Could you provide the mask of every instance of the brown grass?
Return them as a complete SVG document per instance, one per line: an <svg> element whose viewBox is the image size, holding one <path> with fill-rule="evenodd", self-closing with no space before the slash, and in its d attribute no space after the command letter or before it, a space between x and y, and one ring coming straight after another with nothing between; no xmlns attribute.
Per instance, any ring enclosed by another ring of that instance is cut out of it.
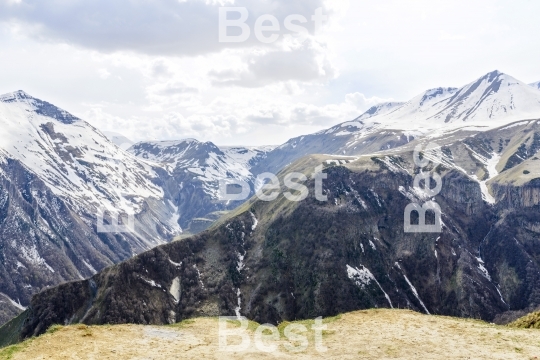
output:
<svg viewBox="0 0 540 360"><path fill-rule="evenodd" d="M306 351L301 353L290 353L284 348L285 338L277 342L278 350L274 353L261 352L253 345L244 353L230 353L219 351L217 318L204 318L188 321L172 326L148 326L128 325L106 326L75 326L57 327L53 331L10 350L0 350L0 359L50 359L242 359L475 359L531 359L540 358L540 333L534 329L520 329L493 325L478 321L435 316L428 316L404 310L370 310L350 313L324 320L328 330L323 333L324 344L329 351L320 355L315 349L313 336L308 336L309 345ZM252 335L257 324L251 322L248 331ZM303 321L299 322L309 328L313 321ZM278 328L282 334L285 323Z"/></svg>
<svg viewBox="0 0 540 360"><path fill-rule="evenodd" d="M535 329L540 329L540 312L533 312L513 322L508 325L510 327L518 328Z"/></svg>

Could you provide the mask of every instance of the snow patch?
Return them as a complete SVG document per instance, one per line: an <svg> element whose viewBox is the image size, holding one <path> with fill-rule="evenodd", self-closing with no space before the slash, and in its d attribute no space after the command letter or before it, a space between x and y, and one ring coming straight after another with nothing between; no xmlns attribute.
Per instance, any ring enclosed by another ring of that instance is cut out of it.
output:
<svg viewBox="0 0 540 360"><path fill-rule="evenodd" d="M237 292L237 307L235 309L235 313L238 319L239 318L241 317L241 312L240 314L241 308L241 291L238 287Z"/></svg>
<svg viewBox="0 0 540 360"><path fill-rule="evenodd" d="M395 264L401 271L405 279L414 295L419 302L423 308L425 310L426 314L430 315L430 313L426 307L423 302L420 298L416 289L412 284L401 268L398 262L395 262Z"/></svg>
<svg viewBox="0 0 540 360"><path fill-rule="evenodd" d="M347 274L348 278L351 280L362 289L365 289L366 285L368 285L373 281L375 282L383 293L389 304L392 309L393 307L390 298L386 292L383 289L380 284L369 270L364 266L360 265L361 268L355 267L354 268L347 264L346 266Z"/></svg>
<svg viewBox="0 0 540 360"><path fill-rule="evenodd" d="M81 260L86 267L93 273L91 274L96 274L97 272L93 266L84 260Z"/></svg>
<svg viewBox="0 0 540 360"><path fill-rule="evenodd" d="M487 269L486 269L484 265L484 261L481 258L477 257L478 264L478 268L484 277L490 281L492 280Z"/></svg>
<svg viewBox="0 0 540 360"><path fill-rule="evenodd" d="M253 232L255 230L258 224L258 220L257 219L253 213L254 212L250 212L253 222L252 229Z"/></svg>
<svg viewBox="0 0 540 360"><path fill-rule="evenodd" d="M12 305L22 311L25 311L27 308L21 305L20 302L16 302L4 293L0 293L0 295L4 296L11 304Z"/></svg>
<svg viewBox="0 0 540 360"><path fill-rule="evenodd" d="M154 280L148 279L145 278L141 276L140 278L145 282L151 286L153 287L160 288L161 288L161 285L157 284Z"/></svg>
<svg viewBox="0 0 540 360"><path fill-rule="evenodd" d="M182 266L182 262L178 263L177 263L173 261L169 258L169 262L173 265L177 267L181 267Z"/></svg>
<svg viewBox="0 0 540 360"><path fill-rule="evenodd" d="M175 301L175 302L177 305L180 299L180 289L181 291L180 283L180 279L181 278L178 277L174 278L170 288L169 290L170 294L174 297Z"/></svg>
<svg viewBox="0 0 540 360"><path fill-rule="evenodd" d="M21 255L30 263L37 266L44 266L50 271L53 273L55 272L53 268L47 264L47 263L40 255L35 245L31 245L33 246L29 248L25 246L21 246Z"/></svg>

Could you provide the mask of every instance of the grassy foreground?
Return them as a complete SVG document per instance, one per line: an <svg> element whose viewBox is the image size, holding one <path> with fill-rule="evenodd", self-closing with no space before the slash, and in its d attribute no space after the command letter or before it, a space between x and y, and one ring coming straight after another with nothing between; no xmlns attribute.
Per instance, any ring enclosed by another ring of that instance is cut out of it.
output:
<svg viewBox="0 0 540 360"><path fill-rule="evenodd" d="M306 350L298 353L289 352L286 347L290 342L283 337L285 324L280 325L281 340L265 340L266 345L277 344L277 350L270 353L260 351L254 344L254 334L258 324L250 322L247 332L251 339L251 346L244 352L229 352L219 351L218 320L213 318L202 318L168 326L141 326L137 325L93 326L76 325L67 327L55 326L42 336L11 347L0 349L0 359L202 359L273 359L277 358L292 359L383 359L540 359L540 331L535 329L522 329L493 325L479 321L436 316L428 316L405 310L381 310L356 311L355 312L324 320L327 329L323 333L323 345L328 349L326 353L319 353L315 346L315 336L310 332L305 333L309 343ZM310 329L313 321L296 322ZM238 343L240 338L231 337L228 343ZM231 322L227 325L230 330L238 325Z"/></svg>
<svg viewBox="0 0 540 360"><path fill-rule="evenodd" d="M533 312L519 319L508 325L508 326L512 327L521 328L540 329L540 312Z"/></svg>

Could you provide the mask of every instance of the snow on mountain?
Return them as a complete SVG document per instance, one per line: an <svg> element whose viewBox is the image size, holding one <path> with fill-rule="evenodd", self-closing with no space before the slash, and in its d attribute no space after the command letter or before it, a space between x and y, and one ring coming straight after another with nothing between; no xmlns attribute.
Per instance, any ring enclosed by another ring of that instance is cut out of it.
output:
<svg viewBox="0 0 540 360"><path fill-rule="evenodd" d="M128 152L129 152L136 156L156 163L169 165L174 169L179 164L193 164L196 162L200 147L205 145L194 139L182 139L184 140L166 141L145 141L137 143L128 148Z"/></svg>
<svg viewBox="0 0 540 360"><path fill-rule="evenodd" d="M498 71L494 71L460 88L438 88L427 90L405 103L384 103L372 108L353 121L342 123L320 133L333 134L337 136L347 135L352 132L365 136L383 129L402 130L425 133L435 130L449 130L467 126L485 129L495 128L514 121L540 117L540 93L526 84L510 76Z"/></svg>
<svg viewBox="0 0 540 360"><path fill-rule="evenodd" d="M210 225L213 220L220 216L222 211L230 210L241 204L243 201L226 201L220 199L219 190L220 180L231 179L245 181L252 187L255 177L251 169L261 161L273 147L248 148L244 147L226 147L220 148L210 142L201 142L194 139L186 139L174 141L159 141L139 142L127 150L132 154L153 164L155 168L161 168L159 180L177 208L180 216L179 222L183 229L192 233L200 232Z"/></svg>
<svg viewBox="0 0 540 360"><path fill-rule="evenodd" d="M173 204L169 195L158 183L167 180L167 175L151 163L135 157L119 148L88 123L46 102L32 97L21 91L0 96L0 245L2 261L0 261L0 292L4 297L16 300L19 306L28 306L31 297L42 289L65 282L89 277L104 268L129 258L136 254L168 241L181 232L178 207ZM128 230L100 229L100 225L108 225L120 213L124 224L126 214L134 214L134 226ZM0 324L21 310L14 303L0 301ZM104 214L103 224L98 224L98 213L104 210L110 214Z"/></svg>
<svg viewBox="0 0 540 360"><path fill-rule="evenodd" d="M244 164L239 163L212 143L208 142L204 143L193 139L187 139L175 141L147 142L137 143L128 150L136 156L160 164L165 167L171 172L182 170L190 172L203 182L207 191L217 198L218 182L220 179L231 178L245 180L249 179L251 175L248 168Z"/></svg>
<svg viewBox="0 0 540 360"><path fill-rule="evenodd" d="M134 208L137 213L142 205L142 199L152 197L158 199L163 198L163 191L150 180L156 176L150 165L133 157L109 141L104 135L87 123L50 104L32 97L22 91L0 96L0 148L6 153L5 157L17 159L42 179L54 193L68 199L74 204L91 204L97 207L103 206L109 210L130 212Z"/></svg>
<svg viewBox="0 0 540 360"><path fill-rule="evenodd" d="M366 120L375 116L388 114L389 113L397 108L398 108L405 104L402 102L383 102L385 103L378 104L374 106L369 109L364 113L354 120L359 121Z"/></svg>
<svg viewBox="0 0 540 360"><path fill-rule="evenodd" d="M535 88L540 90L540 81L530 84L529 85Z"/></svg>
<svg viewBox="0 0 540 360"><path fill-rule="evenodd" d="M227 155L236 162L242 165L248 169L250 169L265 157L267 153L273 150L277 146L270 146L248 147L227 147L221 146L220 149Z"/></svg>
<svg viewBox="0 0 540 360"><path fill-rule="evenodd" d="M128 151L136 156L153 162L165 167L171 172L182 170L189 172L202 181L205 191L215 199L218 199L218 181L226 178L241 180L248 182L252 181L253 175L250 170L253 165L269 151L272 147L251 148L247 147L224 147L220 148L210 142L203 142L193 139L184 139L175 141L141 142L132 146Z"/></svg>
<svg viewBox="0 0 540 360"><path fill-rule="evenodd" d="M341 123L316 133L291 139L268 154L265 162L267 168L276 171L300 157L313 153L326 154L355 155L369 154L402 146L415 139L427 136L437 137L461 130L478 132L496 128L519 120L540 118L540 91L499 71L493 71L460 88L441 87L428 90L403 103L384 103L373 107L354 120Z"/></svg>
<svg viewBox="0 0 540 360"><path fill-rule="evenodd" d="M121 149L107 139L103 134L86 122L44 101L34 98L22 91L18 91L0 96L0 147L3 159L13 159L19 161L42 180L54 194L64 199L81 215L85 216L88 221L103 209L112 213L132 213L146 217L146 224L136 229L142 248L153 246L155 241L161 242L181 231L179 226L167 220L168 214L176 210L164 199L164 191L153 182L158 176L151 164L135 157ZM150 218L164 227L158 231L155 225L150 223ZM147 206L149 201L153 203L152 207Z"/></svg>
<svg viewBox="0 0 540 360"><path fill-rule="evenodd" d="M414 130L426 131L443 128L448 129L470 126L480 127L485 129L494 128L514 121L540 117L540 93L528 85L510 76L498 71L494 71L459 89L449 88L441 88L428 91L414 98L396 110L386 115L382 115L371 118L372 121L381 123L386 128L405 130L409 129Z"/></svg>

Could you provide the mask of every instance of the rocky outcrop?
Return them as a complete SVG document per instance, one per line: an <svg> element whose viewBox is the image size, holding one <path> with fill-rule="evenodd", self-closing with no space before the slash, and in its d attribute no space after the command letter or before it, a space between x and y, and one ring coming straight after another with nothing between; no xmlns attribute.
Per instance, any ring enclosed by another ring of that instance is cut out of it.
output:
<svg viewBox="0 0 540 360"><path fill-rule="evenodd" d="M510 208L514 209L534 207L540 205L540 179L535 179L521 186L516 186L509 184L503 184L495 183L492 185L492 189L497 200L498 205L503 208Z"/></svg>

